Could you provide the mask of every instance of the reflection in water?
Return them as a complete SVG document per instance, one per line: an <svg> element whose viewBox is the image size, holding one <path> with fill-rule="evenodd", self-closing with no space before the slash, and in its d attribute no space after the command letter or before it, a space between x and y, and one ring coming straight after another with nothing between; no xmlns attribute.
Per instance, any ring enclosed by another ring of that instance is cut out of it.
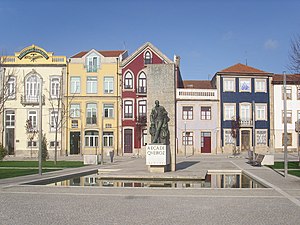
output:
<svg viewBox="0 0 300 225"><path fill-rule="evenodd" d="M96 174L81 177L77 177L70 179L50 184L47 185L52 186L88 186L111 187L138 187L145 188L149 187L162 188L265 188L262 184L241 173L210 173L212 174L207 174L205 180L151 180L147 179L139 180L126 180L102 179Z"/></svg>

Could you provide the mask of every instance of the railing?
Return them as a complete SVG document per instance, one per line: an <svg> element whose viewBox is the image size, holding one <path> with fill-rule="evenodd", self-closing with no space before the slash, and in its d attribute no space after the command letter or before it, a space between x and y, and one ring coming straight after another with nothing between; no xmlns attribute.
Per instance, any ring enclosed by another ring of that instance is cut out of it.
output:
<svg viewBox="0 0 300 225"><path fill-rule="evenodd" d="M86 66L86 71L89 72L97 72L98 68L97 66Z"/></svg>
<svg viewBox="0 0 300 225"><path fill-rule="evenodd" d="M53 56L52 58L52 62L59 63L66 63L66 58L65 57L57 56Z"/></svg>
<svg viewBox="0 0 300 225"><path fill-rule="evenodd" d="M15 62L15 57L3 57L5 63L11 62Z"/></svg>
<svg viewBox="0 0 300 225"><path fill-rule="evenodd" d="M40 101L40 97L39 96L35 96L21 95L21 104L24 105L38 105ZM42 98L42 104L45 105L45 95L43 95Z"/></svg>
<svg viewBox="0 0 300 225"><path fill-rule="evenodd" d="M243 119L245 120L241 119L240 122L240 127L252 127L253 125L253 121L250 119Z"/></svg>
<svg viewBox="0 0 300 225"><path fill-rule="evenodd" d="M201 89L203 90L197 89L177 89L177 99L198 99L213 100L217 100L217 90L215 89Z"/></svg>
<svg viewBox="0 0 300 225"><path fill-rule="evenodd" d="M146 94L147 90L147 88L145 87L138 87L138 93L142 94Z"/></svg>
<svg viewBox="0 0 300 225"><path fill-rule="evenodd" d="M94 117L87 117L86 120L86 124L93 125L93 124L97 124L97 117L93 116Z"/></svg>
<svg viewBox="0 0 300 225"><path fill-rule="evenodd" d="M124 89L132 89L132 85L124 85Z"/></svg>
<svg viewBox="0 0 300 225"><path fill-rule="evenodd" d="M133 114L131 113L124 113L124 118L132 118L133 116Z"/></svg>

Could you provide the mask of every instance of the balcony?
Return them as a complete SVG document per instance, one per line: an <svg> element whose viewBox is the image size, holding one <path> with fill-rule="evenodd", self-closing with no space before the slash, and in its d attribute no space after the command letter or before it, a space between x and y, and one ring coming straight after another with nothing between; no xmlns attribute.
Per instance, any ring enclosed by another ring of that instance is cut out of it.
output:
<svg viewBox="0 0 300 225"><path fill-rule="evenodd" d="M34 106L35 105L39 105L40 99L40 97L39 96L35 96L21 95L21 104L25 106L26 105L30 105ZM45 105L45 95L43 95L42 98L42 104Z"/></svg>
<svg viewBox="0 0 300 225"><path fill-rule="evenodd" d="M240 122L240 127L252 127L253 125L253 121L250 119L241 119Z"/></svg>
<svg viewBox="0 0 300 225"><path fill-rule="evenodd" d="M145 87L138 87L138 94L146 94L147 92L147 88Z"/></svg>
<svg viewBox="0 0 300 225"><path fill-rule="evenodd" d="M97 72L98 71L98 67L96 66L85 66L87 72Z"/></svg>
<svg viewBox="0 0 300 225"><path fill-rule="evenodd" d="M215 89L189 89L179 88L177 89L176 98L179 100L192 100L190 99L197 100L217 100L217 90Z"/></svg>
<svg viewBox="0 0 300 225"><path fill-rule="evenodd" d="M96 125L97 123L97 117L95 116L91 117L87 117L86 120L86 124L89 125Z"/></svg>

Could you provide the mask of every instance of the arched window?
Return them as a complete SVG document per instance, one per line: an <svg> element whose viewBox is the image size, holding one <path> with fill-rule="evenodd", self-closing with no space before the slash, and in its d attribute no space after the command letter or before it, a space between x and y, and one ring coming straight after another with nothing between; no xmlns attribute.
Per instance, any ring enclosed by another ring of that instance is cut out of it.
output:
<svg viewBox="0 0 300 225"><path fill-rule="evenodd" d="M147 51L144 56L144 63L147 64L152 64L152 56L150 52L148 51Z"/></svg>
<svg viewBox="0 0 300 225"><path fill-rule="evenodd" d="M132 89L133 87L133 77L131 73L129 72L128 71L125 75L124 82L124 89Z"/></svg>
<svg viewBox="0 0 300 225"><path fill-rule="evenodd" d="M38 99L40 87L40 81L39 77L35 74L31 74L33 75L28 76L25 82L25 89L26 97L25 95L26 101L27 102L38 102Z"/></svg>
<svg viewBox="0 0 300 225"><path fill-rule="evenodd" d="M146 83L146 76L144 72L143 72L139 75L138 82L138 92L141 93L146 93L146 86L147 88Z"/></svg>

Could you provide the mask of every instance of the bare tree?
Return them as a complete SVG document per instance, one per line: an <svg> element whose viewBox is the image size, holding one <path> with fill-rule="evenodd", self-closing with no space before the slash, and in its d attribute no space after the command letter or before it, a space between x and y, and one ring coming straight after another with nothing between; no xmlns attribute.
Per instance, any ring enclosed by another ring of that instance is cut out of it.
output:
<svg viewBox="0 0 300 225"><path fill-rule="evenodd" d="M300 35L296 35L291 41L291 48L289 54L289 62L290 60L288 67L291 71L291 72L296 73L300 73Z"/></svg>

